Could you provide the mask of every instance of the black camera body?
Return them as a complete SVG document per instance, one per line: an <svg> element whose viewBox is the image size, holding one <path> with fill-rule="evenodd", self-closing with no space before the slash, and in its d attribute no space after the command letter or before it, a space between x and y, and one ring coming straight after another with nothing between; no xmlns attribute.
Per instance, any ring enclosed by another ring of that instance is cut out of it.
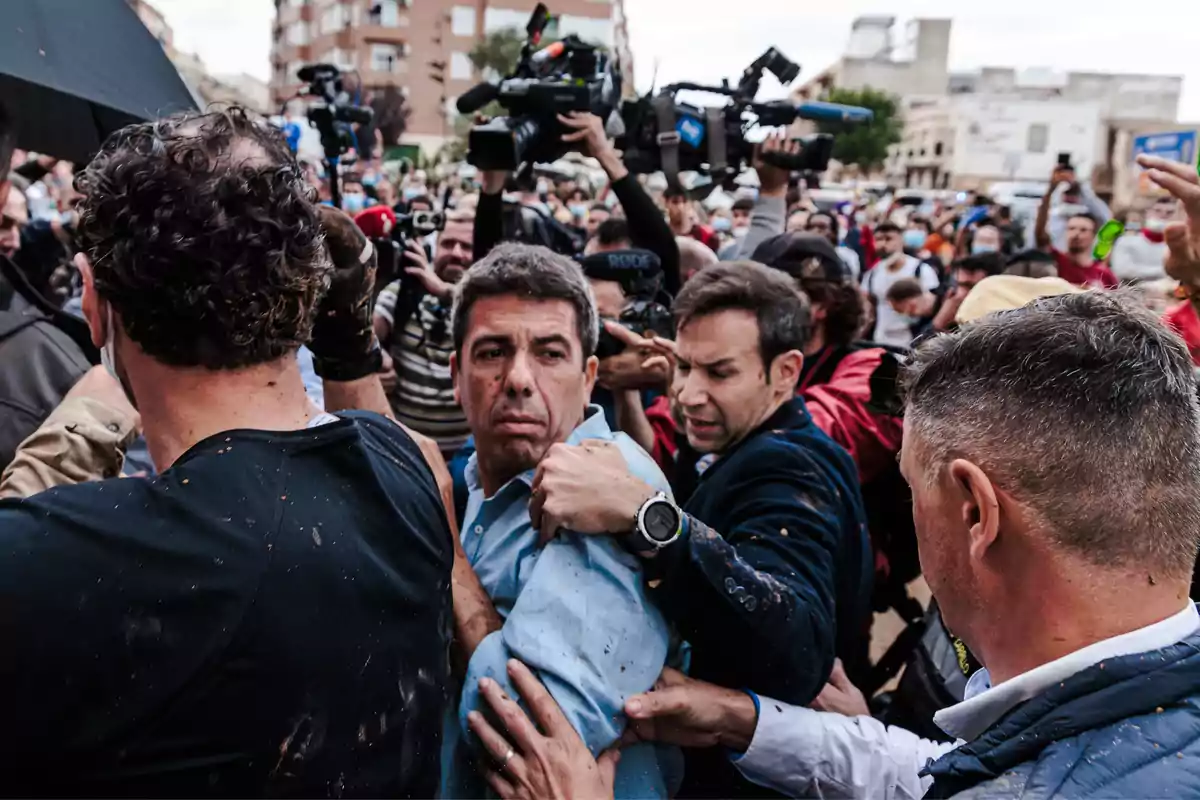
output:
<svg viewBox="0 0 1200 800"><path fill-rule="evenodd" d="M527 27L528 37L514 73L497 84L481 84L461 96L457 105L459 113L470 114L494 99L509 113L471 128L468 138L468 162L480 169L513 171L524 164L552 162L574 149L571 143L564 143L561 136L568 131L557 121L557 115L588 111L605 120L616 111L620 95L620 78L606 53L572 35L541 50L534 51L549 20L547 7L539 2Z"/></svg>
<svg viewBox="0 0 1200 800"><path fill-rule="evenodd" d="M585 275L590 278L618 282L628 298L615 321L642 336L656 335L666 339L674 339L674 318L669 308L670 298L663 295L661 288L662 280L661 262L653 252L637 249L596 252L578 259ZM624 351L625 345L601 327L595 356L602 359L617 355Z"/></svg>
<svg viewBox="0 0 1200 800"><path fill-rule="evenodd" d="M786 100L755 102L763 73L768 70L787 86L799 75L800 67L774 48L770 48L746 69L736 88L725 81L721 86L681 83L668 85L655 95L648 95L622 105L621 114L626 134L616 140L616 147L624 152L625 165L634 173L664 172L670 184L678 186L678 173L690 170L711 176L715 182L729 184L752 162L755 146L745 138L752 127L783 127L799 119L839 119L843 121L868 121L872 116L870 110L828 103L807 103L797 106ZM769 152L764 158L771 165L797 172L822 172L827 168L833 149L833 138L826 133L800 138L801 150L792 156ZM719 94L731 98L724 106L702 107L677 101L677 93L688 90Z"/></svg>
<svg viewBox="0 0 1200 800"><path fill-rule="evenodd" d="M353 125L368 126L374 117L372 109L353 104L348 93L344 89L340 70L331 64L309 64L298 70L298 77L309 85L302 93L318 99L307 108L307 117L310 124L318 130L327 163L333 205L340 207L340 190L337 168L340 159L354 144Z"/></svg>

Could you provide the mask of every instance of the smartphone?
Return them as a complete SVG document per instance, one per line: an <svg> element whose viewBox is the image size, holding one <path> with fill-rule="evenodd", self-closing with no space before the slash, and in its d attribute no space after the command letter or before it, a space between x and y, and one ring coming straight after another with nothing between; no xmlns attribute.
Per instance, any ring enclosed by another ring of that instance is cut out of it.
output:
<svg viewBox="0 0 1200 800"><path fill-rule="evenodd" d="M1068 152L1059 152L1057 159L1057 167L1061 169L1068 170L1073 169L1071 162L1071 154Z"/></svg>

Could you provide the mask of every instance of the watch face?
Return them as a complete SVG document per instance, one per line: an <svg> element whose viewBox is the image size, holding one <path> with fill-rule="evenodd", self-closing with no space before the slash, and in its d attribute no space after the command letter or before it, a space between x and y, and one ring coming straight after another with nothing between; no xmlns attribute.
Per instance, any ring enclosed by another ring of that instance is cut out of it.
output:
<svg viewBox="0 0 1200 800"><path fill-rule="evenodd" d="M656 542L665 542L669 540L676 534L679 524L678 512L669 503L662 501L651 504L646 510L644 516L644 526L646 534Z"/></svg>

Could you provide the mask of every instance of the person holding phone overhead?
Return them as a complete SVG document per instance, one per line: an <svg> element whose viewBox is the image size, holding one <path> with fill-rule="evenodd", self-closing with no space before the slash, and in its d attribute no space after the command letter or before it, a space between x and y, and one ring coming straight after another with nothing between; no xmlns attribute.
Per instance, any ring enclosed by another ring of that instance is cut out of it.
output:
<svg viewBox="0 0 1200 800"><path fill-rule="evenodd" d="M1060 153L1046 192L1038 209L1034 229L1035 242L1038 249L1047 250L1054 256L1060 277L1074 284L1087 287L1113 288L1119 284L1118 280L1108 267L1094 258L1093 249L1099 227L1111 217L1108 207L1100 201L1086 184L1078 180L1067 153ZM1055 195L1060 197L1059 203L1054 207Z"/></svg>

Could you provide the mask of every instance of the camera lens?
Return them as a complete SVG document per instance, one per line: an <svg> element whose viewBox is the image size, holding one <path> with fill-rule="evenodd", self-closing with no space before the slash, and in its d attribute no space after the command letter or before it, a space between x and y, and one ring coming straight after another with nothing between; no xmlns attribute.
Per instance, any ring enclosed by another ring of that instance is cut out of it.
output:
<svg viewBox="0 0 1200 800"><path fill-rule="evenodd" d="M540 133L540 125L535 118L528 116L516 117L500 117L471 129L469 136L469 161L480 170L514 170L524 161L528 152Z"/></svg>

